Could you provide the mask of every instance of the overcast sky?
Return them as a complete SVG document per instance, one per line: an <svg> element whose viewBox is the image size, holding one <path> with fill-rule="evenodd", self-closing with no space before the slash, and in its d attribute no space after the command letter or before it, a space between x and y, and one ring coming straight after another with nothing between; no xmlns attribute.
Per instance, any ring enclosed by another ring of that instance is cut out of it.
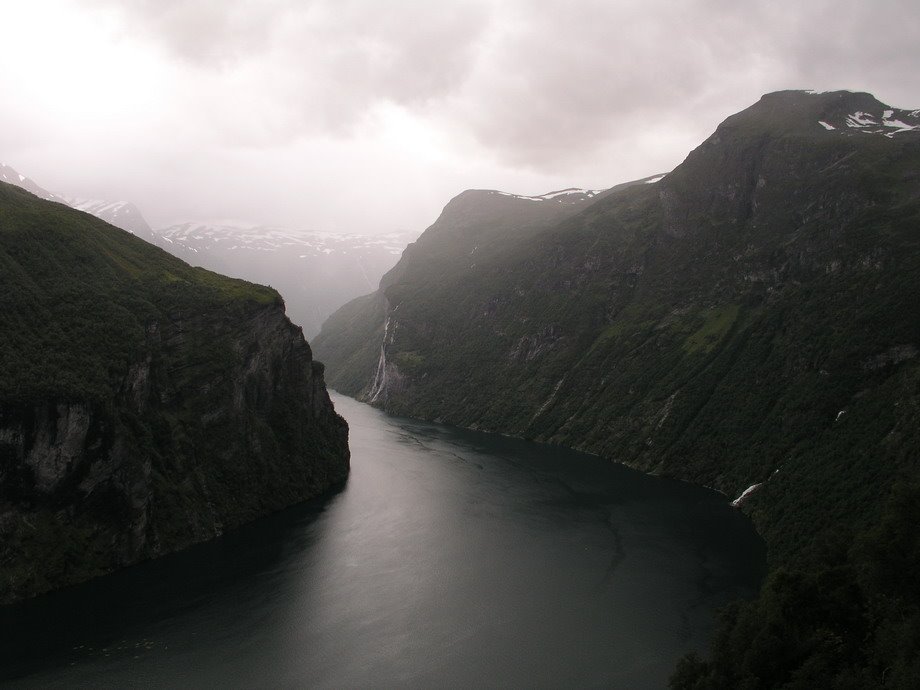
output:
<svg viewBox="0 0 920 690"><path fill-rule="evenodd" d="M896 107L920 108L920 5L915 1L715 0L2 0L0 31L0 160L56 193L134 201L155 228L183 219L234 219L306 229L349 232L422 231L451 197L466 188L493 188L530 195L571 186L598 188L672 169L727 116L755 102L765 92L787 88L866 90Z"/></svg>

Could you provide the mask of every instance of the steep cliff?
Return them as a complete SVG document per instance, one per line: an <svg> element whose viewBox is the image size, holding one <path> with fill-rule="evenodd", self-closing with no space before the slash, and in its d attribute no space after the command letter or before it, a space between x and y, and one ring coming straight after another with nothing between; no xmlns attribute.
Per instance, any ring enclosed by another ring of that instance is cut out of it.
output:
<svg viewBox="0 0 920 690"><path fill-rule="evenodd" d="M282 301L275 291L190 267L162 251L100 221L4 184L0 186L0 573L0 602L6 602L86 579L217 536L226 529L316 495L343 481L348 473L347 425L334 411L324 386L322 365L314 361L300 330L286 318Z"/></svg>
<svg viewBox="0 0 920 690"><path fill-rule="evenodd" d="M375 295L353 302L329 319L314 345L329 367L331 385L397 413L522 436L594 452L644 470L713 486L734 497L759 484L742 502L767 538L775 563L806 557L817 534L834 525L866 526L878 512L878 498L900 474L914 471L920 439L920 317L915 306L920 298L920 114L888 107L867 94L779 92L725 121L684 163L658 181L628 185L592 199L565 217L511 224L516 198L485 192L466 192L408 250ZM460 201L477 209L474 231L447 221Z"/></svg>

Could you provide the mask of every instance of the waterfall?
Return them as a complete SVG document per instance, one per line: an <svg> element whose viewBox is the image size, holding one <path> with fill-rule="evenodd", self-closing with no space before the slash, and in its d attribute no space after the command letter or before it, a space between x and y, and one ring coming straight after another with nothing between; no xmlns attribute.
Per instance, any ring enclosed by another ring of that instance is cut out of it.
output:
<svg viewBox="0 0 920 690"><path fill-rule="evenodd" d="M369 402L372 403L376 402L378 398L386 389L386 347L388 343L389 330L391 321L388 315L385 321L383 338L381 344L377 368L371 390L369 394Z"/></svg>

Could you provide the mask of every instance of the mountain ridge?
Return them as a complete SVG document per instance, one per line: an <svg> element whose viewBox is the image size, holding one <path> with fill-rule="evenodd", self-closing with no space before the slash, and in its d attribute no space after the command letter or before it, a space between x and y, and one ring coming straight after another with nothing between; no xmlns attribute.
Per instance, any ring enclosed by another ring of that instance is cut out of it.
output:
<svg viewBox="0 0 920 690"><path fill-rule="evenodd" d="M373 290L381 277L392 265L415 234L397 232L369 235L353 233L332 233L228 222L186 221L155 230L149 225L138 208L132 202L62 197L47 191L9 166L0 166L0 179L25 189L41 198L63 204L101 219L169 252L184 261L239 278L273 285L282 291L285 297L289 316L304 328L306 337L311 338L317 333L326 317L342 304L368 290ZM263 256L253 258L254 251L262 252Z"/></svg>
<svg viewBox="0 0 920 690"><path fill-rule="evenodd" d="M330 490L343 481L348 473L347 425L335 413L325 389L322 365L314 360L300 329L285 317L282 298L275 290L194 268L158 248L91 216L0 183L0 387L0 603L7 603L81 581L212 538L247 521Z"/></svg>
<svg viewBox="0 0 920 690"><path fill-rule="evenodd" d="M437 220L404 255L376 292L347 304L329 318L313 345L328 367L330 386L397 414L573 447L643 470L715 488L751 517L767 545L770 571L756 600L735 603L722 613L708 659L692 653L681 661L670 681L671 688L916 687L920 679L920 601L915 584L920 572L920 456L920 175L920 130L913 124L920 112L891 108L862 93L774 93L726 120L677 167L654 184L625 186L561 219L519 227L507 216L490 235L487 206L467 229Z"/></svg>
<svg viewBox="0 0 920 690"><path fill-rule="evenodd" d="M347 306L331 317L313 346L328 365L331 386L397 413L523 436L611 456L641 469L703 483L735 497L754 484L764 484L744 502L755 518L785 482L778 456L792 449L745 455L734 467L719 468L712 442L727 432L708 409L727 396L726 384L743 385L745 367L756 367L757 377L794 377L795 368L769 358L770 323L783 323L808 343L796 313L795 299L853 313L829 285L891 280L895 263L913 275L911 219L917 211L916 177L911 164L920 151L916 129L886 136L838 136L811 119L876 107L865 94L780 92L727 119L681 165L654 184L620 186L571 215L538 228L501 230L513 221L485 206L467 228L451 219L458 195L381 283L381 291ZM896 360L892 352L913 352L920 339L914 319L899 325L886 322L883 313L873 317L880 340L854 331L848 342L822 343L812 357L832 357L835 365L804 367L816 380L790 386L820 407L800 417L774 410L796 444L804 440L794 427L805 419L816 429L830 428L848 397L816 393L819 381L836 366L846 367L840 385L849 390L872 371L860 362ZM491 229L499 228L487 254L474 246ZM712 432L694 432L691 447L683 434L705 419ZM651 387L643 370L668 363ZM766 399L750 408L748 415L777 407ZM620 399L609 398L612 380L624 387ZM504 380L512 393L498 393L492 381ZM907 357L894 366L912 369L915 358ZM809 284L825 286L806 299ZM750 423L754 439L767 432ZM814 332L809 337L818 344L828 339ZM788 102L796 120L777 104ZM646 354L662 347L667 358ZM688 454L699 459L682 465L680 459ZM892 298L905 311L910 300Z"/></svg>

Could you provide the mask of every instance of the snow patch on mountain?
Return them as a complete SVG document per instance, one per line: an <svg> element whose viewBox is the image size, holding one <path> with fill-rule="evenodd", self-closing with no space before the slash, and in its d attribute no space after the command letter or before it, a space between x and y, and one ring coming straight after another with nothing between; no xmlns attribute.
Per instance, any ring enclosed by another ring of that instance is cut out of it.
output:
<svg viewBox="0 0 920 690"><path fill-rule="evenodd" d="M159 240L135 205L126 201L114 201L75 197L64 200L67 204L78 210L88 213L147 241L162 246Z"/></svg>
<svg viewBox="0 0 920 690"><path fill-rule="evenodd" d="M341 234L324 232L302 231L266 226L214 225L196 222L185 222L156 231L162 238L172 244L183 246L193 251L262 252L296 251L299 258L305 259L319 255L344 254L365 250L382 251L395 256L400 255L412 238L404 233L388 233L377 235Z"/></svg>
<svg viewBox="0 0 920 690"><path fill-rule="evenodd" d="M23 175L10 166L0 163L0 181L15 185L43 199L56 202L63 203L63 198L48 191L41 187L27 176Z"/></svg>
<svg viewBox="0 0 920 690"><path fill-rule="evenodd" d="M553 191L545 194L532 196L514 194L496 190L489 190L489 194L509 197L526 201L537 202L554 200L559 203L577 203L594 197L606 190L591 190L576 188L568 188L568 189Z"/></svg>
<svg viewBox="0 0 920 690"><path fill-rule="evenodd" d="M821 111L820 119L816 118L816 123L829 132L834 132L834 136L861 136L865 134L878 134L890 139L908 132L920 132L920 109L910 110L897 109L880 103L867 94L855 94L843 92L820 92L808 90L799 93L821 97L820 103ZM822 93L832 93L834 98L822 97Z"/></svg>
<svg viewBox="0 0 920 690"><path fill-rule="evenodd" d="M878 123L873 120L870 115L861 111L857 111L854 113L849 115L847 119L847 126L854 128L866 127L872 125L878 125Z"/></svg>
<svg viewBox="0 0 920 690"><path fill-rule="evenodd" d="M896 128L895 133L900 132L920 129L920 125L910 125L900 120L886 120L882 123L888 127ZM889 137L891 133L885 135Z"/></svg>
<svg viewBox="0 0 920 690"><path fill-rule="evenodd" d="M141 217L137 208L129 202L119 201L112 202L103 200L93 199L72 198L67 200L67 203L74 208L91 214L114 224L111 219L128 216Z"/></svg>
<svg viewBox="0 0 920 690"><path fill-rule="evenodd" d="M818 121L828 131L840 128L842 134L862 133L867 134L879 134L892 139L894 135L912 131L916 132L920 131L920 110L910 111L899 111L894 109L886 108L878 115L869 112L857 111L846 115L844 122L837 126L825 121Z"/></svg>
<svg viewBox="0 0 920 690"><path fill-rule="evenodd" d="M288 315L293 322L303 327L305 336L311 338L318 333L324 320L338 308L352 299L375 290L382 276L391 269L408 244L417 238L416 234L396 232L375 235L345 234L299 230L281 227L253 225L236 221L212 222L186 221L155 231L159 238L172 252L193 264L231 276L274 287L284 298Z"/></svg>

